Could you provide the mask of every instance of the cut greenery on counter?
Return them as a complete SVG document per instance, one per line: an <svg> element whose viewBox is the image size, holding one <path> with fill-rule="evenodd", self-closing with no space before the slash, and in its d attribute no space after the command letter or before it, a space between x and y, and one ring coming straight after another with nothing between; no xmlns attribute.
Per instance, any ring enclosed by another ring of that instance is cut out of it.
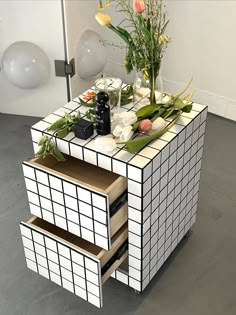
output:
<svg viewBox="0 0 236 315"><path fill-rule="evenodd" d="M115 124L113 134L113 138L100 137L98 143L96 145L96 150L106 152L114 150L117 146L117 144L123 144L128 152L135 153L141 150L152 141L160 137L173 126L183 112L190 113L192 109L192 105L191 101L194 91L185 95L190 86L192 79L184 90L174 95L166 92L163 102L159 104L150 104L141 108L136 112L123 112L115 118ZM53 155L57 160L62 161L65 159L52 140L53 136L61 138L65 138L69 133L74 131L74 125L82 118L79 112L75 115L71 115L65 112L65 116L57 121L48 128L47 131L53 131L51 138L45 136L41 137L39 144L40 148L36 155L44 157L48 154ZM95 115L94 109L90 108L84 115L87 119L94 123ZM169 120L170 116L174 119Z"/></svg>
<svg viewBox="0 0 236 315"><path fill-rule="evenodd" d="M121 106L124 106L131 103L133 100L133 87L130 85L128 85L126 89L122 89L121 92ZM79 98L80 102L83 106L88 107L95 108L96 106L96 99L95 101L96 96L95 92L87 92L87 95L83 98L85 99Z"/></svg>

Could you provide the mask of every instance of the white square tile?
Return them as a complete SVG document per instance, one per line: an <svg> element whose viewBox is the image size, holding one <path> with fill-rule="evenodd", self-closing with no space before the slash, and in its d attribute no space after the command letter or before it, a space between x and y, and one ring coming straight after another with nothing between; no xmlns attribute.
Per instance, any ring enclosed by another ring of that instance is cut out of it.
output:
<svg viewBox="0 0 236 315"><path fill-rule="evenodd" d="M62 193L53 189L51 189L51 194L52 200L62 205L64 205L64 198Z"/></svg>
<svg viewBox="0 0 236 315"><path fill-rule="evenodd" d="M88 292L88 302L96 306L96 307L100 308L100 298L95 296L92 294Z"/></svg>
<svg viewBox="0 0 236 315"><path fill-rule="evenodd" d="M100 235L106 237L104 238L108 238L108 228L107 226L100 223L96 221L94 221L94 225L95 233L100 234Z"/></svg>
<svg viewBox="0 0 236 315"><path fill-rule="evenodd" d="M153 159L158 155L160 154L160 151L156 149L152 148L148 146L147 145L144 149L139 152L139 156L140 155L147 158L152 159Z"/></svg>
<svg viewBox="0 0 236 315"><path fill-rule="evenodd" d="M52 272L50 272L50 280L57 284L57 285L61 286L61 280L60 276Z"/></svg>
<svg viewBox="0 0 236 315"><path fill-rule="evenodd" d="M37 194L27 191L28 199L29 202L34 204L40 206L39 200L39 196Z"/></svg>
<svg viewBox="0 0 236 315"><path fill-rule="evenodd" d="M92 206L88 204L81 201L79 201L79 211L80 213L92 218Z"/></svg>
<svg viewBox="0 0 236 315"><path fill-rule="evenodd" d="M81 277L75 274L74 275L74 283L78 286L84 289L85 291L86 287L86 284L85 279L84 279Z"/></svg>
<svg viewBox="0 0 236 315"><path fill-rule="evenodd" d="M36 257L34 252L24 247L24 249L25 257L35 262L36 262Z"/></svg>
<svg viewBox="0 0 236 315"><path fill-rule="evenodd" d="M78 212L67 208L66 209L67 220L68 220L76 224L77 224L81 223L79 221L79 216Z"/></svg>
<svg viewBox="0 0 236 315"><path fill-rule="evenodd" d="M72 156L78 159L83 160L83 151L82 147L76 144L71 143L69 144L70 148L71 156Z"/></svg>
<svg viewBox="0 0 236 315"><path fill-rule="evenodd" d="M31 250L32 251L34 251L34 248L32 240L29 239L23 236L22 235L22 240L24 247L25 247Z"/></svg>
<svg viewBox="0 0 236 315"><path fill-rule="evenodd" d="M104 237L98 234L95 234L95 244L100 247L108 250L109 248L109 241L107 237Z"/></svg>
<svg viewBox="0 0 236 315"><path fill-rule="evenodd" d="M22 165L24 176L30 178L28 179L36 180L35 173L34 169L31 167L28 166L24 164Z"/></svg>
<svg viewBox="0 0 236 315"><path fill-rule="evenodd" d="M71 253L72 261L76 263L75 268L75 269L77 268L76 265L79 265L83 267L84 265L84 256L81 254L77 252L72 250ZM81 276L81 272L80 273L76 273ZM83 278L84 276L82 272Z"/></svg>
<svg viewBox="0 0 236 315"><path fill-rule="evenodd" d="M131 207L129 207L128 210L128 218L139 223L141 223L142 213L142 212Z"/></svg>
<svg viewBox="0 0 236 315"><path fill-rule="evenodd" d="M85 265L86 269L88 269L97 274L98 272L98 263L89 258L85 257Z"/></svg>
<svg viewBox="0 0 236 315"><path fill-rule="evenodd" d="M134 221L130 220L128 222L128 227L129 231L139 235L141 235L141 224L138 223Z"/></svg>
<svg viewBox="0 0 236 315"><path fill-rule="evenodd" d="M48 179L48 175L45 173L41 171L37 170L35 171L36 173L36 177L38 182L47 186L49 185Z"/></svg>
<svg viewBox="0 0 236 315"><path fill-rule="evenodd" d="M63 278L62 279L62 284L63 288L64 288L69 291L73 293L74 293L74 288L73 283Z"/></svg>
<svg viewBox="0 0 236 315"><path fill-rule="evenodd" d="M130 206L138 210L141 210L142 208L142 198L134 195L132 194L128 194L128 202L129 206Z"/></svg>
<svg viewBox="0 0 236 315"><path fill-rule="evenodd" d="M57 246L55 241L47 237L45 237L45 243L47 248L55 252L57 252Z"/></svg>
<svg viewBox="0 0 236 315"><path fill-rule="evenodd" d="M112 170L111 167L111 158L101 154L98 154L98 166L105 169L110 171Z"/></svg>
<svg viewBox="0 0 236 315"><path fill-rule="evenodd" d="M94 165L97 165L97 153L88 149L85 149L84 147L84 159L85 161Z"/></svg>
<svg viewBox="0 0 236 315"><path fill-rule="evenodd" d="M54 224L54 218L53 213L42 209L42 218L47 221L53 224Z"/></svg>
<svg viewBox="0 0 236 315"><path fill-rule="evenodd" d="M132 278L131 279L130 277L129 282L130 287L131 287L138 291L141 291L141 282L138 281Z"/></svg>
<svg viewBox="0 0 236 315"><path fill-rule="evenodd" d="M129 256L129 265L134 268L140 270L141 270L141 260L138 259L132 256Z"/></svg>
<svg viewBox="0 0 236 315"><path fill-rule="evenodd" d="M48 263L49 270L56 274L60 276L60 271L59 264L56 263L49 260Z"/></svg>
<svg viewBox="0 0 236 315"><path fill-rule="evenodd" d="M158 182L159 182L161 177L160 172L160 168L159 168L153 173L152 177L153 185L154 185Z"/></svg>
<svg viewBox="0 0 236 315"><path fill-rule="evenodd" d="M40 138L43 134L43 133L44 132L40 131L34 129L31 129L31 137L33 142L37 144L38 143ZM37 147L37 152L39 148L40 147ZM36 151L35 152L36 154Z"/></svg>
<svg viewBox="0 0 236 315"><path fill-rule="evenodd" d="M47 248L47 250L46 248L48 260L54 262L58 265L59 264L58 255L57 253Z"/></svg>
<svg viewBox="0 0 236 315"><path fill-rule="evenodd" d="M93 221L92 219L80 214L80 222L81 226L86 227L84 228L91 230L92 232L94 228L93 225Z"/></svg>
<svg viewBox="0 0 236 315"><path fill-rule="evenodd" d="M38 193L37 185L35 181L27 178L25 176L25 181L26 189L32 192L37 193Z"/></svg>
<svg viewBox="0 0 236 315"><path fill-rule="evenodd" d="M56 189L54 190L62 191L62 181L60 179L53 176L49 175L49 179L50 187Z"/></svg>
<svg viewBox="0 0 236 315"><path fill-rule="evenodd" d="M53 207L54 213L60 216L65 218L66 217L65 212L65 207L55 202L53 202Z"/></svg>
<svg viewBox="0 0 236 315"><path fill-rule="evenodd" d="M66 219L63 218L56 215L55 216L55 225L56 225L61 228L65 230L67 230L67 226Z"/></svg>
<svg viewBox="0 0 236 315"><path fill-rule="evenodd" d="M100 209L104 210L105 212L107 209L107 200L106 196L99 195L95 193L92 193L92 201L93 205Z"/></svg>
<svg viewBox="0 0 236 315"><path fill-rule="evenodd" d="M80 237L81 236L80 231L80 226L72 222L68 221L67 223L68 227L68 231L71 233Z"/></svg>
<svg viewBox="0 0 236 315"><path fill-rule="evenodd" d="M113 172L125 177L127 176L127 164L123 162L119 161L113 159L112 162L112 164Z"/></svg>
<svg viewBox="0 0 236 315"><path fill-rule="evenodd" d="M75 185L65 181L63 181L63 185L64 193L75 198L77 198L76 186Z"/></svg>
<svg viewBox="0 0 236 315"><path fill-rule="evenodd" d="M77 286L76 284L75 287L75 294L85 300L87 299L87 295L86 291L82 288Z"/></svg>
<svg viewBox="0 0 236 315"><path fill-rule="evenodd" d="M60 265L68 270L72 271L70 270L72 270L71 261L71 260L64 257L60 255L59 257L60 263ZM70 280L69 278L68 280Z"/></svg>
<svg viewBox="0 0 236 315"><path fill-rule="evenodd" d="M81 237L87 240L92 243L94 243L94 233L91 231L83 227L81 227Z"/></svg>
<svg viewBox="0 0 236 315"><path fill-rule="evenodd" d="M44 246L45 245L44 243L44 239L43 235L33 230L32 233L34 242L35 242Z"/></svg>
<svg viewBox="0 0 236 315"><path fill-rule="evenodd" d="M50 191L49 187L45 186L41 184L38 184L38 187L39 195L45 197L49 199L51 198Z"/></svg>
<svg viewBox="0 0 236 315"><path fill-rule="evenodd" d="M67 207L77 212L78 212L78 200L75 198L71 197L67 195L64 195L65 201L65 203L66 207Z"/></svg>
<svg viewBox="0 0 236 315"><path fill-rule="evenodd" d="M37 243L34 243L35 251L35 252L44 257L46 257L46 254L45 247Z"/></svg>
<svg viewBox="0 0 236 315"><path fill-rule="evenodd" d="M128 166L128 175L129 179L132 179L133 180L141 183L142 181L142 170L139 168L129 165Z"/></svg>
<svg viewBox="0 0 236 315"><path fill-rule="evenodd" d="M141 247L141 237L129 231L128 233L129 239L129 243L133 244L134 246Z"/></svg>
<svg viewBox="0 0 236 315"><path fill-rule="evenodd" d="M107 224L107 213L95 207L93 207L93 214L94 220L98 221L104 224Z"/></svg>
<svg viewBox="0 0 236 315"><path fill-rule="evenodd" d="M95 272L90 271L89 269L85 269L86 273L86 280L92 282L94 284L99 285L99 283L98 274Z"/></svg>
<svg viewBox="0 0 236 315"><path fill-rule="evenodd" d="M48 279L49 279L49 274L47 269L39 265L38 266L38 273L44 277Z"/></svg>
<svg viewBox="0 0 236 315"><path fill-rule="evenodd" d="M40 203L42 208L51 212L53 211L52 208L52 204L51 200L45 198L40 196Z"/></svg>
<svg viewBox="0 0 236 315"><path fill-rule="evenodd" d="M58 243L58 248L59 254L69 259L70 259L70 250L69 248L65 246L60 243Z"/></svg>
<svg viewBox="0 0 236 315"><path fill-rule="evenodd" d="M79 200L86 202L90 204L91 204L91 192L88 190L81 187L77 187L78 196Z"/></svg>
<svg viewBox="0 0 236 315"><path fill-rule="evenodd" d="M41 210L41 208L40 207L33 204L29 203L30 211L32 214L40 218L42 217Z"/></svg>
<svg viewBox="0 0 236 315"><path fill-rule="evenodd" d="M40 130L41 131L45 131L50 125L50 124L41 120L42 121L40 121L32 126L32 129Z"/></svg>

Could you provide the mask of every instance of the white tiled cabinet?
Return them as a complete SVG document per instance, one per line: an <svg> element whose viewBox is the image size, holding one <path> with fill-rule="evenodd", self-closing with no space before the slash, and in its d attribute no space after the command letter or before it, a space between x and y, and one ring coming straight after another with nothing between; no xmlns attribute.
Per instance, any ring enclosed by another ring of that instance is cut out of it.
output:
<svg viewBox="0 0 236 315"><path fill-rule="evenodd" d="M102 307L102 285L111 276L140 292L146 287L178 244L196 221L196 217L204 139L207 116L207 107L199 104L193 104L193 111L189 114L183 113L174 126L159 139L155 140L136 154L130 154L121 146L109 154L94 151L94 142L96 134L87 140L76 139L72 133L64 139L58 139L45 130L65 113L85 112L86 111L77 98L32 127L32 138L35 151L37 151L39 138L43 135L50 135L63 153L68 155L66 164L36 159L22 163L31 213L35 215L29 222L21 224L21 229L26 259L28 267L98 307ZM128 270L119 269L119 265L127 258ZM122 107L124 111L134 111L133 103ZM99 176L107 180L104 186ZM87 170L87 179L85 174L82 170Z"/></svg>

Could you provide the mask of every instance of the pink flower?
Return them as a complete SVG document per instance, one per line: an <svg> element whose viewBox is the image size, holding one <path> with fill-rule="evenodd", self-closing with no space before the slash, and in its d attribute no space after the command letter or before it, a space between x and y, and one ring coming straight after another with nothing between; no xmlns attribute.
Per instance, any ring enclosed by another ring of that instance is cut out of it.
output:
<svg viewBox="0 0 236 315"><path fill-rule="evenodd" d="M146 6L143 0L133 0L133 9L135 13L143 13L145 10Z"/></svg>
<svg viewBox="0 0 236 315"><path fill-rule="evenodd" d="M139 125L139 129L141 132L145 132L150 130L152 127L152 121L148 119L146 119L142 121Z"/></svg>

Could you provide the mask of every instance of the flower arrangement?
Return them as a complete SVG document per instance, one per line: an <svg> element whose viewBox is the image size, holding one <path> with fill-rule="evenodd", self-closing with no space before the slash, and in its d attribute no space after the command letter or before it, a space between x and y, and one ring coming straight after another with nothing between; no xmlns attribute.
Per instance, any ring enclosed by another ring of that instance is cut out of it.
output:
<svg viewBox="0 0 236 315"><path fill-rule="evenodd" d="M156 86L156 80L159 72L164 51L171 40L169 36L164 33L169 22L166 17L165 7L162 0L113 0L115 3L118 10L126 14L126 17L119 26L114 26L109 15L100 12L96 14L96 19L99 24L107 27L119 36L125 43L127 47L127 52L125 61L125 65L128 73L135 69L142 72L143 76L150 82L150 104L156 104L155 90ZM99 10L104 9L103 2L99 0ZM106 6L110 5L110 1L106 1Z"/></svg>
<svg viewBox="0 0 236 315"><path fill-rule="evenodd" d="M143 107L135 112L129 111L118 114L114 114L113 118L115 122L112 135L103 137L98 137L95 141L95 150L103 152L109 152L114 150L120 144L124 145L126 150L131 153L136 153L152 141L163 135L166 132L172 127L183 112L189 113L192 109L192 105L191 101L194 91L184 95L191 83L191 80L183 91L174 95L166 93L165 101L160 104L151 104ZM85 116L89 120L94 123L95 121L95 116L94 109L89 109L82 118L80 111L76 115L72 115L65 113L65 117L58 120L47 129L48 132L53 132L53 136L61 138L65 138L69 133L74 131L75 123ZM52 141L52 137L43 136L40 140L39 143L40 148L36 155L45 158L46 154L50 154L60 161L65 159L56 146ZM91 94L86 94L90 97L94 97ZM169 121L170 117L174 118Z"/></svg>

